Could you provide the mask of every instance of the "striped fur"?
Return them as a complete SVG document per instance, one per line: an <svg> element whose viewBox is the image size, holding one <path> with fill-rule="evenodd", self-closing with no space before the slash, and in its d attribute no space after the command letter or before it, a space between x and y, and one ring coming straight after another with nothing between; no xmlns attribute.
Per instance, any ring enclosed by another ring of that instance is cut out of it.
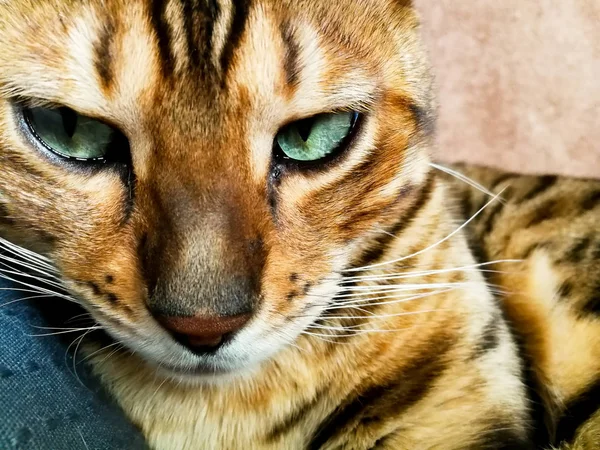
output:
<svg viewBox="0 0 600 450"><path fill-rule="evenodd" d="M472 222L469 234L481 250L481 259L516 259L524 262L500 267L505 273L490 273L490 280L508 288L508 294L503 299L504 309L522 343L523 353L532 371L531 386L541 397L537 409L538 420L546 424L550 440L556 448L567 449L597 448L600 444L600 232L597 223L600 213L600 181L563 178L555 176L525 176L479 167L456 166L457 170L494 192L502 192L503 202L499 202ZM449 179L462 202L461 213L465 218L471 216L486 199L485 195L463 183Z"/></svg>
<svg viewBox="0 0 600 450"><path fill-rule="evenodd" d="M537 309L522 307L537 328L529 330L518 311L524 299L512 295L504 306L495 297L452 209L448 181L429 166L435 111L427 62L418 34L419 24L410 2L395 0L142 0L8 0L0 5L0 236L43 254L55 263L62 282L108 333L130 351L101 350L92 341L87 348L95 370L153 447L160 450L235 449L526 449L552 445L560 435L565 446L591 435L577 431L579 423L591 424L595 359L548 363L555 335L536 337L552 328ZM64 105L118 127L129 139L128 154L105 166L76 165L47 156L28 137L17 112L23 100L38 105ZM326 164L306 170L276 162L272 155L274 133L288 123L320 113L343 110L361 112L360 125L347 150ZM182 316L197 314L234 315L250 307L253 319L215 354L196 355L179 344L150 314L150 308ZM589 338L588 355L594 355L593 278L589 282L549 285L570 298L560 319L578 329L576 340ZM473 225L489 259L504 258L512 250L493 240L506 212L493 202ZM535 230L558 213L559 202L529 211L502 226ZM596 256L592 234L571 241L564 263L583 268ZM555 273L536 247L546 243L532 238L528 271ZM521 197L526 203L555 191L560 183L545 177ZM584 184L571 190L582 195L578 209L595 206L598 195ZM588 374L577 383L568 382L576 365ZM467 209L482 199L463 193ZM506 288L515 284L507 275L495 282Z"/></svg>

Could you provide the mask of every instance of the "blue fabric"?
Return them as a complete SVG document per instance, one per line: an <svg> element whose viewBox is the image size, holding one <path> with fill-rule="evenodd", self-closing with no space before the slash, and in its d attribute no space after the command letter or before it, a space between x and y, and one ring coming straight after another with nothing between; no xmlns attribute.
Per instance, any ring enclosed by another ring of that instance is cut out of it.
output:
<svg viewBox="0 0 600 450"><path fill-rule="evenodd" d="M72 355L67 352L68 341L55 336L39 337L30 336L45 332L33 326L48 326L39 308L30 300L7 303L28 295L9 290L12 286L5 281L0 280L0 450L135 450L147 448L140 434L101 389L97 381L90 376L83 364L77 364L77 374L81 381L74 375ZM44 298L43 302L53 301Z"/></svg>

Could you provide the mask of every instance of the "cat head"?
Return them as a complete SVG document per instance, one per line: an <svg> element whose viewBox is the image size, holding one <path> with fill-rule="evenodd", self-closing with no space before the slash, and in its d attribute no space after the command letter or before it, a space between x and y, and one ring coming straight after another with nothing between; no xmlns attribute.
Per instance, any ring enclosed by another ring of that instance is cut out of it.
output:
<svg viewBox="0 0 600 450"><path fill-rule="evenodd" d="M177 0L68 2L52 0L8 1L0 3L0 236L41 253L53 261L65 286L109 333L152 362L182 373L228 372L255 364L294 341L331 304L346 270L376 261L381 233L398 222L427 176L427 149L431 144L433 113L430 76L418 33L418 21L410 3L393 0L323 0L181 1Z"/></svg>

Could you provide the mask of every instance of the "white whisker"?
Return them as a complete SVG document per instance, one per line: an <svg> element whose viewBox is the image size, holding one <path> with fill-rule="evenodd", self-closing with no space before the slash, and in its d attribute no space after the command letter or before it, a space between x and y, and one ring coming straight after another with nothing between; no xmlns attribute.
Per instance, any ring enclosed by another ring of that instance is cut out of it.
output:
<svg viewBox="0 0 600 450"><path fill-rule="evenodd" d="M434 248L447 241L460 232L466 227L484 210L495 201L497 201L504 189L499 193L497 194L474 214L461 225L442 239L421 250L397 259L356 268L344 269L343 272L352 272L363 271L367 269L371 269L397 263L422 254Z"/></svg>
<svg viewBox="0 0 600 450"><path fill-rule="evenodd" d="M15 299L4 303L0 304L0 308L12 304L20 302L34 299L45 298L49 298L52 296L45 294L39 294L37 295L29 296ZM33 291L26 291L29 292L35 292Z"/></svg>
<svg viewBox="0 0 600 450"><path fill-rule="evenodd" d="M8 257L5 255L0 254L0 261L6 261L10 263L19 265L27 268L34 271L42 274L47 277L59 280L59 277L51 273L36 266L19 259ZM10 265L3 262L0 262L3 266L7 267L12 268Z"/></svg>
<svg viewBox="0 0 600 450"><path fill-rule="evenodd" d="M39 277L29 273L25 272L18 272L13 270L9 270L0 268L0 274L7 274L12 275L29 278L39 281L44 284L59 288L64 289L63 284L58 282Z"/></svg>
<svg viewBox="0 0 600 450"><path fill-rule="evenodd" d="M372 299L367 298L362 301L354 301L341 304L335 304L331 307L326 309L326 311L341 309L351 308L361 310L353 305L359 304L363 306L376 306L398 304L420 299L453 291L456 288L451 288L442 290L430 292L414 296L397 298L393 296L383 297L379 297ZM395 299L388 301L380 301L388 298Z"/></svg>
<svg viewBox="0 0 600 450"><path fill-rule="evenodd" d="M369 319L382 318L397 317L414 315L418 314L445 311L445 309L428 309L430 310L411 311L399 313L381 314L377 314L369 317ZM326 319L329 320L355 319L358 317L356 316L327 316Z"/></svg>
<svg viewBox="0 0 600 450"><path fill-rule="evenodd" d="M34 292L39 293L50 294L51 296L61 298L68 301L80 304L78 300L73 297L54 291L38 286L27 283L21 280L16 279L8 276L4 274L0 273L0 277L9 281L34 289Z"/></svg>
<svg viewBox="0 0 600 450"><path fill-rule="evenodd" d="M79 329L75 329L60 331L49 333L27 335L25 336L32 337L41 337L54 336L64 334L68 334L76 332L79 332L87 330L89 332L100 329L102 329L105 327L97 326L96 327L92 327Z"/></svg>
<svg viewBox="0 0 600 450"><path fill-rule="evenodd" d="M413 271L398 273L391 273L379 275L366 275L349 277L345 277L339 284L352 283L358 281L376 281L394 279L399 279L424 276L447 273L466 271L483 271L496 273L500 271L480 269L480 267L504 263L517 263L522 262L522 260L512 259L506 259L502 260L498 260L452 268L442 269L436 269L421 271Z"/></svg>
<svg viewBox="0 0 600 450"><path fill-rule="evenodd" d="M0 247L11 253L32 263L51 271L58 272L52 263L52 261L44 256L24 248L12 243L4 238L0 237Z"/></svg>
<svg viewBox="0 0 600 450"><path fill-rule="evenodd" d="M447 174L450 175L474 188L487 195L493 197L495 194L479 183L463 174L453 169L434 163L429 163L430 166ZM500 198L500 202L504 203L504 199Z"/></svg>

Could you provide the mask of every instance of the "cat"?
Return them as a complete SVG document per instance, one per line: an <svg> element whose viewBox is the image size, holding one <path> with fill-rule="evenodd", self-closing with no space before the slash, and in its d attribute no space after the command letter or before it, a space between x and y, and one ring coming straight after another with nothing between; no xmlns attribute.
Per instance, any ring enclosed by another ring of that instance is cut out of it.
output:
<svg viewBox="0 0 600 450"><path fill-rule="evenodd" d="M27 250L29 268L53 278L119 346L88 342L84 349L94 370L133 422L139 426L151 447L160 450L237 449L467 449L593 448L598 432L597 402L600 377L598 302L600 183L551 177L533 178L469 167L441 170L429 160L435 137L435 97L426 52L419 36L419 19L410 0L116 0L19 0L0 3L0 237ZM478 182L477 189L447 174L459 170Z"/></svg>

